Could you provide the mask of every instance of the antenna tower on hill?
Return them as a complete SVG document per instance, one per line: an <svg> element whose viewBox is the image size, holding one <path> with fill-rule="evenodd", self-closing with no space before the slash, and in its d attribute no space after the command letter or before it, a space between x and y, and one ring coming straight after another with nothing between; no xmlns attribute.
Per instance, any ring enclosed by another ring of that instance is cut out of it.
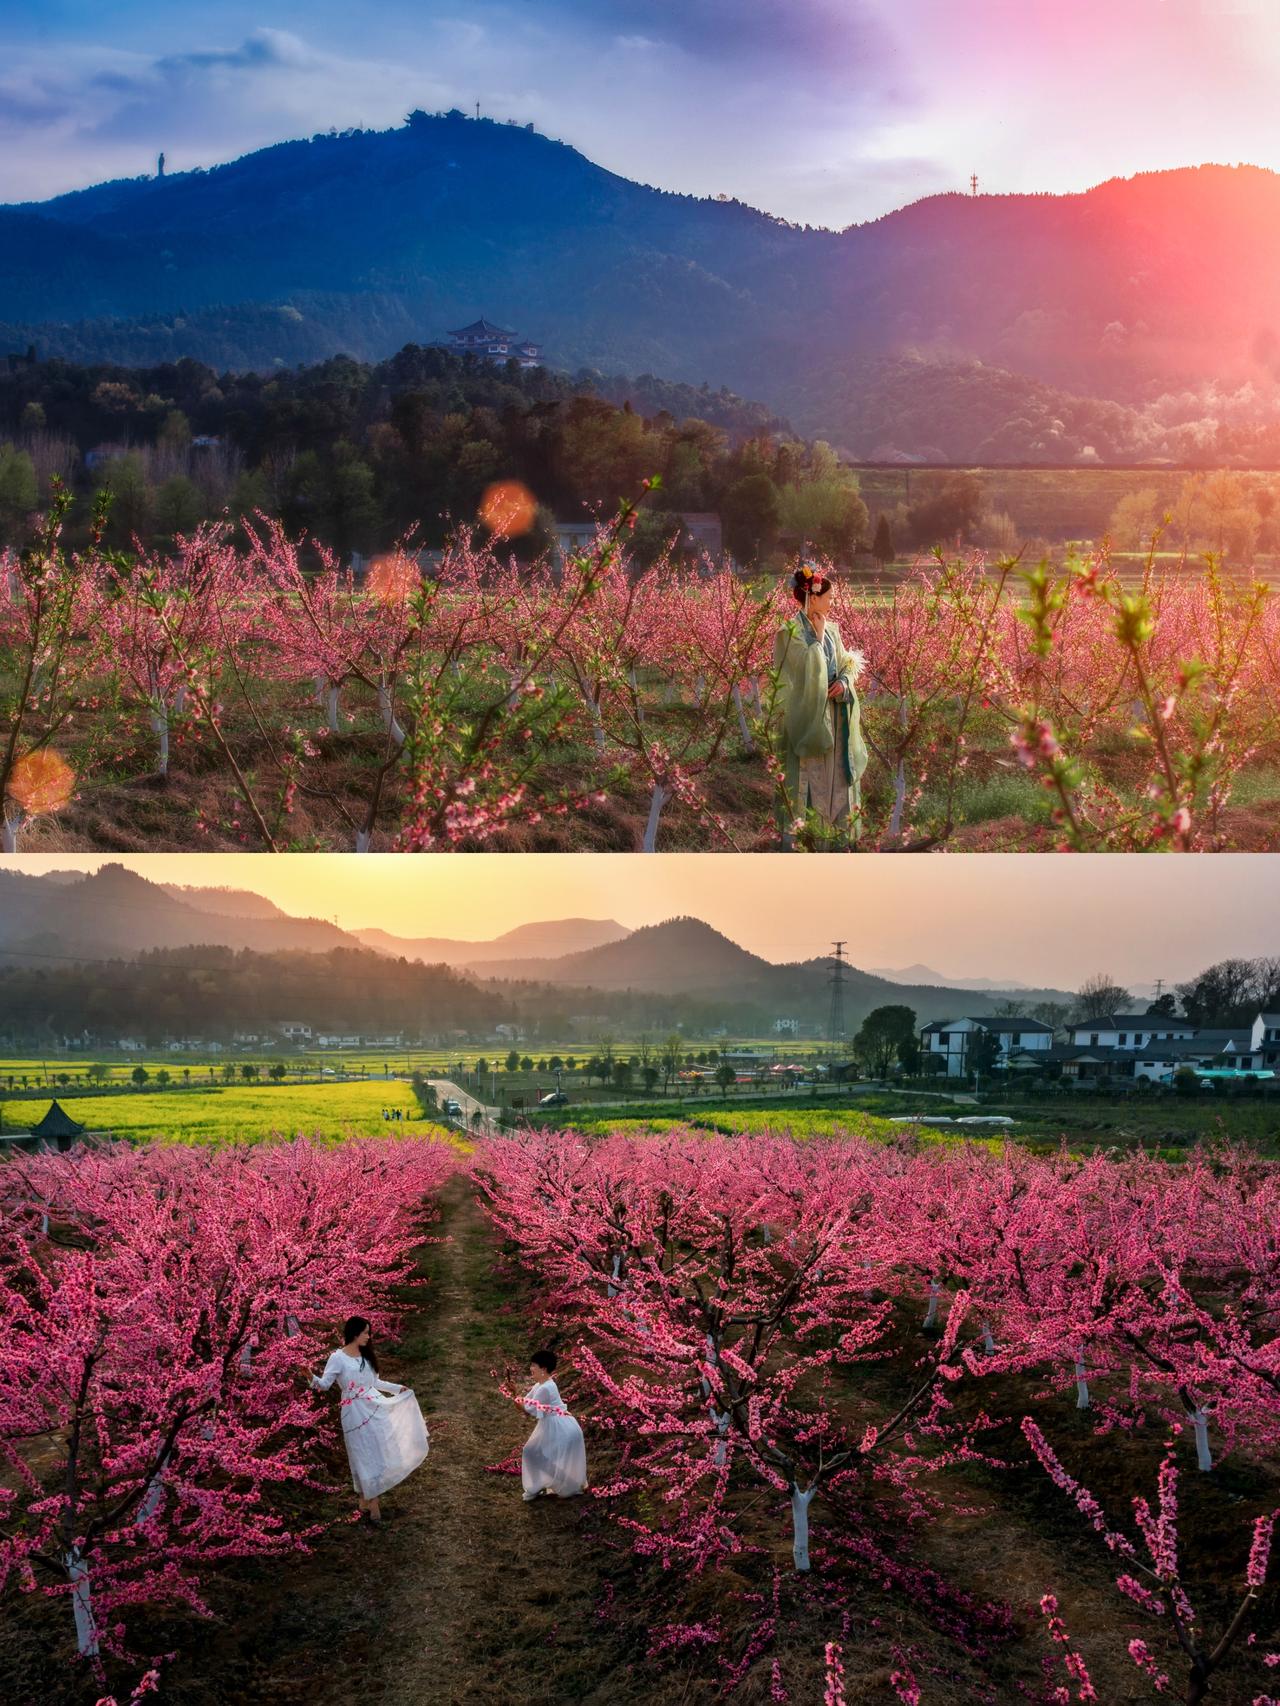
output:
<svg viewBox="0 0 1280 1706"><path fill-rule="evenodd" d="M972 196L976 197L978 190L978 175L975 173L971 175L969 182Z"/></svg>

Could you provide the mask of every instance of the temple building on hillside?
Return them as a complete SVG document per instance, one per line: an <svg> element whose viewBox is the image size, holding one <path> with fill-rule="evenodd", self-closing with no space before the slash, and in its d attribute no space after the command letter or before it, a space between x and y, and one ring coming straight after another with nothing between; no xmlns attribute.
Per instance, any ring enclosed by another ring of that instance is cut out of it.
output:
<svg viewBox="0 0 1280 1706"><path fill-rule="evenodd" d="M516 333L497 326L482 317L466 326L449 332L450 348L459 353L475 355L501 363L514 358L522 368L532 368L540 365L542 358L542 346L523 339Z"/></svg>

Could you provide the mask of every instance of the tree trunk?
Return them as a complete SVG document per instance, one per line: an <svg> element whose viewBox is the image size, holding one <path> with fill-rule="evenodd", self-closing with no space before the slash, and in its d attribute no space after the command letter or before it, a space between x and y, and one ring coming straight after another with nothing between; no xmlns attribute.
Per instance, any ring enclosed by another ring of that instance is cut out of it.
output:
<svg viewBox="0 0 1280 1706"><path fill-rule="evenodd" d="M935 1278L929 1281L928 1302L923 1324L925 1328L933 1326L937 1318L940 1292L939 1282Z"/></svg>
<svg viewBox="0 0 1280 1706"><path fill-rule="evenodd" d="M167 778L169 770L169 719L167 710L162 703L158 709L153 709L151 716L151 726L158 739L158 774Z"/></svg>
<svg viewBox="0 0 1280 1706"><path fill-rule="evenodd" d="M810 1570L809 1547L809 1508L816 1489L812 1486L805 1491L793 1486L791 1501L791 1509L793 1525L793 1557L796 1570L802 1572Z"/></svg>
<svg viewBox="0 0 1280 1706"><path fill-rule="evenodd" d="M380 683L377 692L379 711L388 734L397 746L404 746L406 738L404 732L395 716L390 690L385 684Z"/></svg>
<svg viewBox="0 0 1280 1706"><path fill-rule="evenodd" d="M19 808L18 816L11 818L6 810L0 820L0 850L6 853L17 853L19 836L27 821L24 815Z"/></svg>
<svg viewBox="0 0 1280 1706"><path fill-rule="evenodd" d="M1208 1413L1200 1407L1189 1411L1193 1426L1196 1448L1198 1469L1202 1472L1210 1472L1213 1468L1213 1462L1208 1435Z"/></svg>
<svg viewBox="0 0 1280 1706"><path fill-rule="evenodd" d="M93 1614L89 1567L83 1561L78 1549L74 1548L65 1555L64 1562L72 1589L72 1601L79 1653L83 1656L97 1657L99 1650L96 1622Z"/></svg>
<svg viewBox="0 0 1280 1706"><path fill-rule="evenodd" d="M741 735L747 755L754 755L756 749L753 737L746 718L740 687L735 684L732 690L732 696L738 719Z"/></svg>
<svg viewBox="0 0 1280 1706"><path fill-rule="evenodd" d="M357 854L368 853L371 842L371 832L361 829L356 832L354 850Z"/></svg>
<svg viewBox="0 0 1280 1706"><path fill-rule="evenodd" d="M170 1459L170 1454L167 1450L163 1455L158 1471L149 1479L147 1487L135 1518L135 1526L140 1527L145 1525L155 1514L159 1507L163 1485L162 1474Z"/></svg>
<svg viewBox="0 0 1280 1706"><path fill-rule="evenodd" d="M1077 1390L1077 1409L1082 1410L1090 1408L1090 1398L1086 1375L1086 1369L1084 1359L1084 1346L1077 1348L1074 1366Z"/></svg>
<svg viewBox="0 0 1280 1706"><path fill-rule="evenodd" d="M643 838L642 851L648 853L654 853L662 811L669 797L669 791L661 784L655 783L652 794L650 809Z"/></svg>
<svg viewBox="0 0 1280 1706"><path fill-rule="evenodd" d="M894 801L889 826L889 835L897 835L901 831L905 809L906 782L905 777L905 760L899 759L894 772Z"/></svg>

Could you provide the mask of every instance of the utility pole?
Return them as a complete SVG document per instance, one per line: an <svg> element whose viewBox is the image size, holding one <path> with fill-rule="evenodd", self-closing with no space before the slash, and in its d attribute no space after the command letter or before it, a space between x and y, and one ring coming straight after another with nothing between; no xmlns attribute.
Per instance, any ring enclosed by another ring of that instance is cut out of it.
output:
<svg viewBox="0 0 1280 1706"><path fill-rule="evenodd" d="M976 172L970 176L970 183L971 195L976 197L978 190L978 178Z"/></svg>

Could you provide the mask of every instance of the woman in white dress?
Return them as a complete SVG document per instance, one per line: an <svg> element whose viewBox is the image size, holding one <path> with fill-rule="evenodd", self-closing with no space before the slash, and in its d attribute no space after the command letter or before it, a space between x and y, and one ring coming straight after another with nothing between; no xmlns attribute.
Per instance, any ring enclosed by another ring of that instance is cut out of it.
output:
<svg viewBox="0 0 1280 1706"><path fill-rule="evenodd" d="M354 1315L345 1323L343 1348L332 1353L320 1378L308 1377L314 1390L325 1391L337 1381L341 1392L342 1429L362 1514L377 1526L382 1520L379 1502L381 1495L404 1480L428 1456L429 1440L419 1403L411 1389L379 1378L368 1319Z"/></svg>
<svg viewBox="0 0 1280 1706"><path fill-rule="evenodd" d="M583 1492L587 1483L585 1444L580 1426L565 1408L553 1376L558 1360L554 1352L547 1350L536 1353L531 1362L530 1371L535 1383L522 1402L525 1412L537 1419L537 1425L523 1448L521 1463L524 1501L530 1501L545 1493L562 1497L573 1497Z"/></svg>

